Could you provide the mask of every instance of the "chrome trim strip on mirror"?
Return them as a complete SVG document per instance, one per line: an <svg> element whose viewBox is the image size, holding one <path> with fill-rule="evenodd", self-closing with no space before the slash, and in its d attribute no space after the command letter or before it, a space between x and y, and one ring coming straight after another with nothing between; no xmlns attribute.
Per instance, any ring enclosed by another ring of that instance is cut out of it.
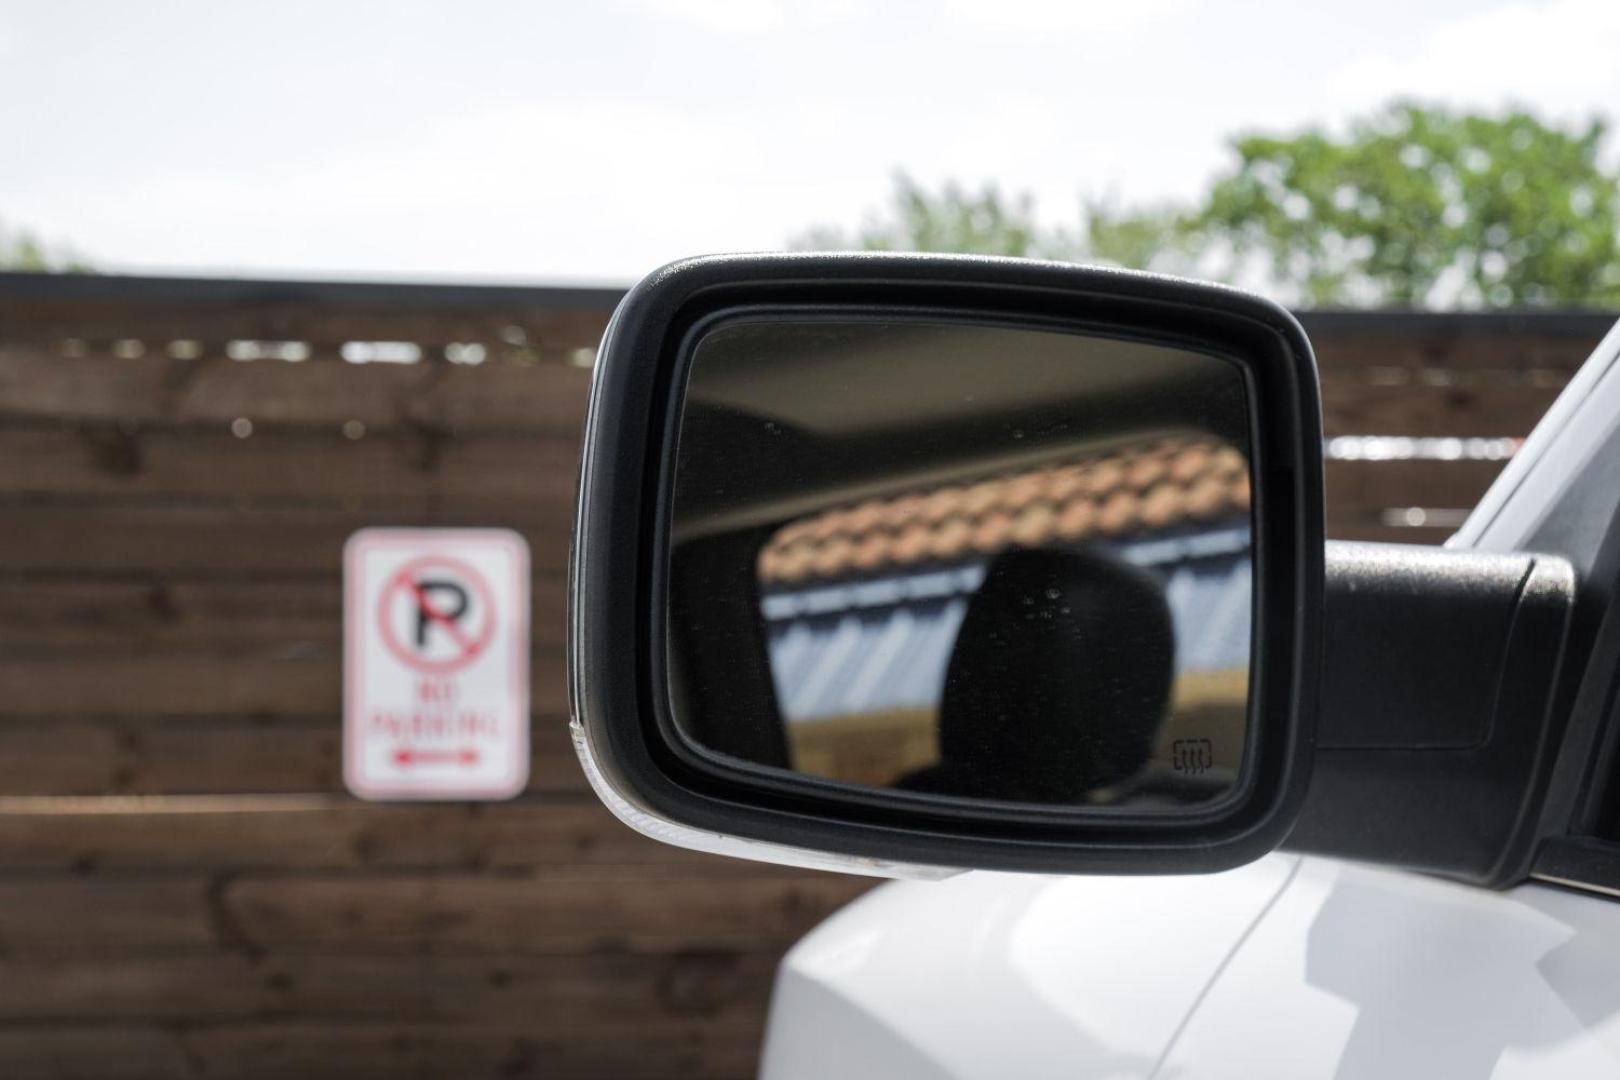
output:
<svg viewBox="0 0 1620 1080"><path fill-rule="evenodd" d="M650 839L691 850L787 866L865 876L907 880L940 881L966 872L962 869L887 861L850 855L827 854L815 851L699 830L642 811L622 796L611 784L598 765L582 723L576 717L569 722L572 743L593 791L620 821Z"/></svg>

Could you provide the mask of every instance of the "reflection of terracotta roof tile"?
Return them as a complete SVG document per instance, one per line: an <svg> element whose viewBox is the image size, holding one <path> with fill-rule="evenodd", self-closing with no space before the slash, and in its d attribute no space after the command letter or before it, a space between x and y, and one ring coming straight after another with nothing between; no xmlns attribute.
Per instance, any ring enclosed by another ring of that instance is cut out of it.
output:
<svg viewBox="0 0 1620 1080"><path fill-rule="evenodd" d="M1053 470L1050 484L1048 488L1048 497L1055 503L1063 503L1086 491L1086 470L1080 466L1066 466Z"/></svg>
<svg viewBox="0 0 1620 1080"><path fill-rule="evenodd" d="M909 525L896 537L890 548L890 555L897 564L904 565L922 561L930 549L931 531L927 525L920 521Z"/></svg>
<svg viewBox="0 0 1620 1080"><path fill-rule="evenodd" d="M957 488L946 488L926 496L921 512L923 520L932 525L945 520L958 512L963 500L963 491Z"/></svg>
<svg viewBox="0 0 1620 1080"><path fill-rule="evenodd" d="M1184 504L1190 517L1205 518L1217 515L1226 509L1228 491L1226 483L1215 477L1206 477L1196 481L1184 490Z"/></svg>
<svg viewBox="0 0 1620 1080"><path fill-rule="evenodd" d="M890 529L900 529L921 515L926 500L921 494L907 494L892 500L886 506L882 522L883 526Z"/></svg>
<svg viewBox="0 0 1620 1080"><path fill-rule="evenodd" d="M847 537L836 536L831 538L817 549L812 550L809 561L810 567L819 577L832 576L846 569L853 551L853 544Z"/></svg>
<svg viewBox="0 0 1620 1080"><path fill-rule="evenodd" d="M1004 548L1010 543L1013 523L1011 516L1005 511L998 509L984 516L973 531L973 545L976 550L983 553L990 553Z"/></svg>
<svg viewBox="0 0 1620 1080"><path fill-rule="evenodd" d="M1093 468L1086 470L1082 480L1083 487L1087 494L1096 497L1105 496L1123 484L1125 474L1120 462L1116 460L1103 459Z"/></svg>
<svg viewBox="0 0 1620 1080"><path fill-rule="evenodd" d="M813 549L806 546L783 548L768 547L762 552L759 569L761 577L768 581L794 582L806 577L810 570L810 556Z"/></svg>
<svg viewBox="0 0 1620 1080"><path fill-rule="evenodd" d="M856 535L868 533L880 525L883 519L884 504L877 500L871 500L855 507L849 511L849 515L843 524L843 531Z"/></svg>
<svg viewBox="0 0 1620 1080"><path fill-rule="evenodd" d="M1035 502L1030 504L1020 511L1013 523L1011 531L1011 541L1015 544L1027 547L1037 546L1045 542L1055 531L1055 514L1051 505L1043 502Z"/></svg>
<svg viewBox="0 0 1620 1080"><path fill-rule="evenodd" d="M969 552L973 529L965 518L954 518L944 522L931 532L928 551L934 558L942 560L957 558L964 556Z"/></svg>
<svg viewBox="0 0 1620 1080"><path fill-rule="evenodd" d="M1002 483L995 480L979 482L968 488L964 495L960 511L968 516L977 517L986 513L999 502L1002 490Z"/></svg>
<svg viewBox="0 0 1620 1080"><path fill-rule="evenodd" d="M1059 514L1056 524L1057 535L1068 542L1082 539L1094 532L1097 515L1097 505L1088 499L1080 498L1068 503Z"/></svg>
<svg viewBox="0 0 1620 1080"><path fill-rule="evenodd" d="M1184 492L1166 482L1153 488L1139 500L1139 516L1142 526L1149 530L1162 530L1183 516Z"/></svg>
<svg viewBox="0 0 1620 1080"><path fill-rule="evenodd" d="M1127 484L1131 490L1139 492L1146 491L1164 477L1168 471L1167 464L1167 455L1153 454L1146 454L1131 463L1127 471Z"/></svg>
<svg viewBox="0 0 1620 1080"><path fill-rule="evenodd" d="M1011 477L1002 485L998 501L999 505L1015 511L1043 497L1050 484L1051 477L1049 472L1044 470Z"/></svg>
<svg viewBox="0 0 1620 1080"><path fill-rule="evenodd" d="M805 539L816 542L830 541L845 531L845 524L848 517L848 509L838 509L822 515L819 520L813 520L804 535Z"/></svg>
<svg viewBox="0 0 1620 1080"><path fill-rule="evenodd" d="M1193 444L1180 449L1171 458L1168 471L1171 480L1178 484L1187 484L1197 479L1209 467L1213 448L1205 444Z"/></svg>
<svg viewBox="0 0 1620 1080"><path fill-rule="evenodd" d="M1098 521L1099 532L1107 536L1116 536L1133 530L1137 523L1138 501L1130 491L1122 489L1110 493L1102 502L1099 510Z"/></svg>
<svg viewBox="0 0 1620 1080"><path fill-rule="evenodd" d="M1213 452L1211 465L1216 474L1226 478L1242 477L1246 480L1248 473L1248 465L1246 459L1236 450L1227 446L1220 446Z"/></svg>
<svg viewBox="0 0 1620 1080"><path fill-rule="evenodd" d="M772 547L779 549L791 545L807 536L811 530L818 522L817 518L811 517L792 522L779 529L772 539Z"/></svg>
<svg viewBox="0 0 1620 1080"><path fill-rule="evenodd" d="M878 572L993 553L1011 545L1033 547L1057 541L1070 542L1125 536L1246 515L1250 495L1247 461L1237 449L1203 438L1163 439L1079 461L1009 473L999 477L865 501L796 520L777 531L760 555L759 572L765 584L787 584Z"/></svg>

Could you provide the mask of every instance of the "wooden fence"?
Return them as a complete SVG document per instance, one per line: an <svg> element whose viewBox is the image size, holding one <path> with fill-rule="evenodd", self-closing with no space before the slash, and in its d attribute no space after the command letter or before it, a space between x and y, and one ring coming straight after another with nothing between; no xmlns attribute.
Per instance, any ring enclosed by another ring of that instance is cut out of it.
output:
<svg viewBox="0 0 1620 1080"><path fill-rule="evenodd" d="M403 287L0 276L0 938L0 1073L9 1076L749 1076L780 952L866 882L699 856L645 841L613 821L588 792L566 740L562 597L577 437L593 348L616 295L604 290ZM366 525L506 525L528 537L534 564L534 759L529 790L510 804L371 805L343 794L339 742L341 544ZM1522 437L1608 324L1601 316L1461 317L1320 315L1307 321L1322 359L1328 432L1334 435ZM1394 461L1334 460L1328 468L1332 534L1430 542L1487 486L1502 460L1446 460L1447 448Z"/></svg>

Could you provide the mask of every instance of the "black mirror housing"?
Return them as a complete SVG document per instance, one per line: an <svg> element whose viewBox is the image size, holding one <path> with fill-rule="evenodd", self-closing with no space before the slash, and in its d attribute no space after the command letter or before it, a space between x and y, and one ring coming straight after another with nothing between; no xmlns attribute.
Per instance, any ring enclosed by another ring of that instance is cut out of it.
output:
<svg viewBox="0 0 1620 1080"><path fill-rule="evenodd" d="M1322 437L1315 363L1302 328L1279 306L1241 291L1140 273L1010 259L886 254L715 256L676 263L651 274L624 298L599 350L585 430L571 580L570 673L575 745L597 794L629 825L669 843L772 861L897 876L970 868L1059 873L1180 873L1217 871L1255 859L1282 844L1299 814L1310 774L1321 664L1323 565ZM692 354L704 332L729 320L783 317L895 317L1064 332L1199 352L1225 359L1240 369L1247 396L1253 572L1247 737L1240 783L1229 797L1166 815L1113 806L1027 805L868 790L701 752L674 720L668 642L669 567L676 446Z"/></svg>

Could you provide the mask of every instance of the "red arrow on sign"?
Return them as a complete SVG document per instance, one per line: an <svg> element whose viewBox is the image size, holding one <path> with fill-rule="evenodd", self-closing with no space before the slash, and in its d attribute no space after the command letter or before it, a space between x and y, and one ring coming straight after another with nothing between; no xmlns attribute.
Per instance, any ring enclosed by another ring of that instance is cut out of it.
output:
<svg viewBox="0 0 1620 1080"><path fill-rule="evenodd" d="M402 767L417 765L442 764L456 764L468 766L477 764L480 755L477 749L470 747L440 750L400 747L392 755L395 764Z"/></svg>

